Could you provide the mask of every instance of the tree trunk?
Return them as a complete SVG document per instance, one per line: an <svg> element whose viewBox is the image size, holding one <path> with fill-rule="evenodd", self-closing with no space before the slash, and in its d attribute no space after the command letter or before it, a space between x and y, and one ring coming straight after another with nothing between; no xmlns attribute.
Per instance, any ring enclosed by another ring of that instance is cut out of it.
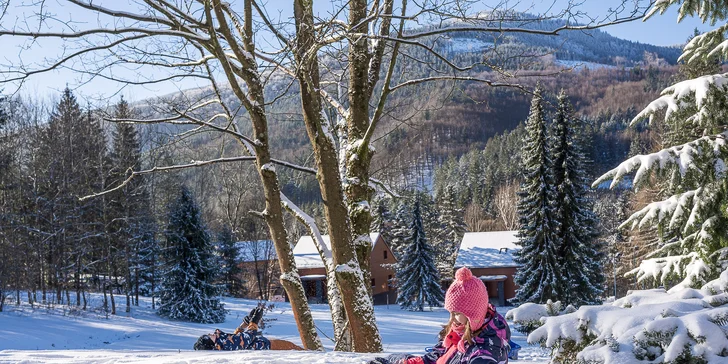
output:
<svg viewBox="0 0 728 364"><path fill-rule="evenodd" d="M226 20L221 0L213 0L214 10L218 20L218 29L210 22L210 33L222 32L226 38L232 40L229 44L243 66L237 75L244 79L248 87L247 95L240 86L235 72L227 60L224 49L215 37L211 38L213 45L213 51L218 55L233 92L249 112L255 142L252 146L255 153L257 169L263 185L266 207L263 216L267 224L276 249L281 270L281 282L289 298L301 339L305 349L312 350L322 350L323 346L317 334L313 319L295 263L291 245L284 225L281 194L277 176L270 157L266 114L264 108L265 102L263 86L257 71L257 65L250 56L256 54L253 44L252 4L250 0L244 1L244 26L243 49L234 41ZM212 19L211 9L206 6L207 18Z"/></svg>
<svg viewBox="0 0 728 364"><path fill-rule="evenodd" d="M345 308L344 308L335 273L333 269L327 269L327 291L328 299L331 310L332 321L334 329L335 351L351 351L353 347L351 330L351 326L348 325L348 321Z"/></svg>
<svg viewBox="0 0 728 364"><path fill-rule="evenodd" d="M81 280L80 267L80 254L77 260L77 267L75 275L76 291L76 306L80 306L81 285L80 280Z"/></svg>
<svg viewBox="0 0 728 364"><path fill-rule="evenodd" d="M276 172L272 167L267 141L267 123L262 109L259 114L251 114L253 120L255 137L261 142L256 147L256 159L266 198L266 205L264 217L268 225L271 237L276 248L281 272L281 282L289 298L300 335L305 349L312 350L322 350L323 346L317 334L301 280L296 267L291 245L288 240L288 236L284 226L281 195ZM262 89L259 93L262 99ZM259 105L263 104L262 100Z"/></svg>
<svg viewBox="0 0 728 364"><path fill-rule="evenodd" d="M329 224L329 231L333 261L333 267L341 298L349 323L354 352L378 352L382 350L381 340L375 320L368 281L365 282L362 270L351 244L352 233L340 177L337 153L332 136L324 122L319 89L320 85L314 33L315 28L312 2L305 0L294 0L294 13L297 31L295 54L304 120L309 138L313 147L318 172L317 177L324 202L326 220Z"/></svg>
<svg viewBox="0 0 728 364"><path fill-rule="evenodd" d="M259 294L259 299L263 300L264 299L263 288L262 279L263 279L259 270L257 257L254 262L254 267L257 283Z"/></svg>
<svg viewBox="0 0 728 364"><path fill-rule="evenodd" d="M372 242L369 236L371 220L371 214L369 204L373 191L369 184L369 167L372 154L369 146L361 143L369 126L369 101L373 85L369 86L369 66L370 56L368 50L368 38L357 36L349 41L349 86L348 91L349 105L349 117L347 121L347 130L348 144L345 148L346 157L344 161L346 182L344 190L348 201L348 213L352 226L354 242L358 260L366 285L367 290L371 295L371 287L369 283L371 279L370 258ZM367 0L351 0L349 4L350 10L349 22L352 33L367 33Z"/></svg>
<svg viewBox="0 0 728 364"><path fill-rule="evenodd" d="M0 312L3 312L3 309L6 295L5 294L3 277L0 274Z"/></svg>
<svg viewBox="0 0 728 364"><path fill-rule="evenodd" d="M110 284L109 288L109 292L111 304L111 313L112 315L116 315L116 309L115 298L113 290L114 290L114 286Z"/></svg>
<svg viewBox="0 0 728 364"><path fill-rule="evenodd" d="M108 317L108 313L109 311L108 309L109 305L107 295L107 286L105 283L102 285L103 297L104 297L103 302L104 311L107 317Z"/></svg>
<svg viewBox="0 0 728 364"><path fill-rule="evenodd" d="M135 306L139 306L139 291L140 279L139 274L140 276L140 270L138 266L135 269L135 275L134 290Z"/></svg>
<svg viewBox="0 0 728 364"><path fill-rule="evenodd" d="M133 284L131 275L132 273L131 250L129 246L130 242L128 240L125 244L126 266L126 281L124 287L126 299L125 313L130 313L131 309L132 294ZM127 216L131 215L128 211Z"/></svg>
<svg viewBox="0 0 728 364"><path fill-rule="evenodd" d="M66 304L69 306L71 305L70 296L70 291L68 285L67 287L67 282L68 281L64 280L65 283L64 284L66 300Z"/></svg>
<svg viewBox="0 0 728 364"><path fill-rule="evenodd" d="M156 250L153 254L151 261L152 268L151 269L151 288L152 306L152 310L156 309L155 295L156 269ZM156 247L156 237L154 243Z"/></svg>

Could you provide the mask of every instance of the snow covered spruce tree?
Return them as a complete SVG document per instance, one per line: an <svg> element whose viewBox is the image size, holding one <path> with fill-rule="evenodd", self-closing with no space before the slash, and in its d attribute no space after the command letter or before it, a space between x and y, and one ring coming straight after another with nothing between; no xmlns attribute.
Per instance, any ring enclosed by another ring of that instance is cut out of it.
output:
<svg viewBox="0 0 728 364"><path fill-rule="evenodd" d="M456 198L453 186L448 185L441 194L438 199L438 207L439 211L437 227L439 231L437 244L433 244L436 255L436 261L441 277L452 277L455 261L457 257L457 253L466 228L463 218L463 211L457 207L455 201Z"/></svg>
<svg viewBox="0 0 728 364"><path fill-rule="evenodd" d="M604 276L602 270L603 253L601 244L596 238L595 224L596 217L592 210L592 202L587 195L588 183L585 169L586 159L584 151L585 141L581 121L574 117L572 108L563 89L558 98L558 104L553 126L552 144L553 178L556 198L553 205L556 209L554 216L558 227L555 233L558 246L558 262L564 285L560 288L560 298L562 302L578 306L584 304L594 304L600 302L599 297L603 291Z"/></svg>
<svg viewBox="0 0 728 364"><path fill-rule="evenodd" d="M374 209L372 213L372 217L370 231L388 235L384 237L389 241L389 232L393 219L389 206L390 199L380 196L375 196L372 202Z"/></svg>
<svg viewBox="0 0 728 364"><path fill-rule="evenodd" d="M412 221L412 215L410 209L410 204L404 199L400 199L396 204L397 207L394 214L392 226L389 232L391 239L389 242L392 250L398 260L403 259L408 243L410 236L410 225Z"/></svg>
<svg viewBox="0 0 728 364"><path fill-rule="evenodd" d="M554 219L556 212L551 203L554 199L553 180L551 173L552 163L549 156L546 125L540 89L536 88L526 124L526 136L523 142L523 166L524 180L518 193L519 239L522 249L516 253L516 261L524 267L518 270L515 280L519 287L515 297L518 302L528 302L545 303L548 299L559 300L563 285L560 279L561 276L558 257L559 251L558 239L555 233L558 226Z"/></svg>
<svg viewBox="0 0 728 364"><path fill-rule="evenodd" d="M623 224L632 228L656 226L662 237L662 244L632 272L640 281L651 279L657 285L698 287L717 277L728 263L728 215L725 210L728 193L724 161L728 150L725 130L728 125L728 74L714 74L695 78L677 83L663 90L661 97L651 103L632 120L633 125L648 117L651 125L655 118L664 116L662 122L666 123L672 137L667 140L675 140L676 130L682 130L683 142L654 153L634 156L599 178L594 185L611 179L613 188L629 173L635 170L634 185L638 187L650 182L651 175L664 182L667 199L649 204L629 217ZM716 55L726 58L728 53L724 39L727 24L714 30L694 37L685 47L680 59L684 62L702 62ZM728 5L722 1L685 1L680 7L680 20L687 15L697 14L705 22L725 21L728 14ZM663 11L678 1L659 1L647 16ZM693 135L694 139L684 140L685 135Z"/></svg>
<svg viewBox="0 0 728 364"><path fill-rule="evenodd" d="M419 198L414 205L410 230L410 237L403 255L397 265L398 295L397 301L401 308L411 310L423 311L426 304L432 307L441 305L444 300L444 294L440 285L440 276L434 261L434 251L427 240L422 220Z"/></svg>
<svg viewBox="0 0 728 364"><path fill-rule="evenodd" d="M226 310L219 299L221 288L213 283L218 265L209 237L200 215L200 211L188 189L182 186L179 197L169 208L169 222L165 232L166 244L162 253L164 269L161 281L159 315L170 319L204 323L222 323L225 319Z"/></svg>

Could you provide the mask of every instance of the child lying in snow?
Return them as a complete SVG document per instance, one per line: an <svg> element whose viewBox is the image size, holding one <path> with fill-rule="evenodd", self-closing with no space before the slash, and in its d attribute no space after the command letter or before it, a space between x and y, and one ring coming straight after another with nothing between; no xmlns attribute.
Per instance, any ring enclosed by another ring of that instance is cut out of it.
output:
<svg viewBox="0 0 728 364"><path fill-rule="evenodd" d="M213 333L201 336L193 346L194 350L271 350L271 343L267 338L263 337L258 328L258 324L262 318L264 310L260 307L256 307L243 319L243 323L237 328L233 334L227 334L218 329Z"/></svg>
<svg viewBox="0 0 728 364"><path fill-rule="evenodd" d="M421 357L403 354L393 354L386 358L377 358L368 364L503 364L508 362L510 330L504 318L496 312L494 307L489 303L487 289L481 280L473 276L468 268L461 268L456 272L455 280L447 291L445 301L445 308L451 313L450 320L441 333L441 341L432 351Z"/></svg>

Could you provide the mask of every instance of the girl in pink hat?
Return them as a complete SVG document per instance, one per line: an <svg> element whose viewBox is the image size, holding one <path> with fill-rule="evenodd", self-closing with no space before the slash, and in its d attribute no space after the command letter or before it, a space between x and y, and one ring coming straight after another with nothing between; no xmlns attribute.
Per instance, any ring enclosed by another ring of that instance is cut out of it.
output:
<svg viewBox="0 0 728 364"><path fill-rule="evenodd" d="M487 290L483 282L472 274L468 268L463 267L456 272L454 281L447 291L445 301L445 307L450 313L450 319L440 334L441 341L437 344L431 352L423 356L415 356L403 354L393 354L386 358L377 358L369 364L499 364L508 363L510 330L505 320L489 302Z"/></svg>

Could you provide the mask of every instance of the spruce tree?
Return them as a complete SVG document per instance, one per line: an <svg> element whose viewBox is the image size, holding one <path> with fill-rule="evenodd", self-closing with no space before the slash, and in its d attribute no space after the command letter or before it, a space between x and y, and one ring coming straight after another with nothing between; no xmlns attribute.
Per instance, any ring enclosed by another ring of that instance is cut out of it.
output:
<svg viewBox="0 0 728 364"><path fill-rule="evenodd" d="M222 323L225 319L226 311L219 299L221 288L213 283L219 267L205 227L200 216L200 211L188 189L183 187L178 199L169 207L169 222L165 233L166 245L162 254L164 267L160 291L158 315L169 319L205 323Z"/></svg>
<svg viewBox="0 0 728 364"><path fill-rule="evenodd" d="M439 240L437 244L433 244L436 254L436 260L441 277L451 277L453 273L458 250L466 229L463 217L463 211L457 207L455 201L456 198L453 186L447 185L440 196L438 207L440 212L437 226L440 229Z"/></svg>
<svg viewBox="0 0 728 364"><path fill-rule="evenodd" d="M242 282L239 274L243 271L239 265L239 250L236 244L236 240L230 228L226 226L217 234L217 248L221 263L219 273L227 294L234 297L238 297L244 295Z"/></svg>
<svg viewBox="0 0 728 364"><path fill-rule="evenodd" d="M388 199L381 196L377 196L373 199L372 203L374 206L374 211L373 209L370 231L373 233L381 233L383 234L388 233L389 227L388 225L391 225L393 218L388 205ZM389 239L389 236L384 237Z"/></svg>
<svg viewBox="0 0 728 364"><path fill-rule="evenodd" d="M535 91L526 125L526 133L522 147L524 182L520 186L518 206L519 224L519 243L522 248L516 254L516 260L521 266L514 279L519 287L515 297L518 302L527 302L544 303L550 299L554 301L559 300L562 285L559 261L559 246L556 233L558 226L554 218L555 212L552 203L555 199L551 172L552 164L549 156L545 118L540 91L537 87Z"/></svg>
<svg viewBox="0 0 728 364"><path fill-rule="evenodd" d="M560 288L559 296L562 302L577 305L598 303L604 280L602 265L603 254L601 244L596 238L596 217L592 210L592 202L587 195L587 174L585 169L586 159L584 151L585 144L581 122L573 116L573 111L566 95L562 90L558 97L558 105L554 125L552 153L553 163L552 171L556 198L553 204L556 209L554 217L558 227L555 232L558 249L560 272L564 283Z"/></svg>
<svg viewBox="0 0 728 364"><path fill-rule="evenodd" d="M426 304L432 307L441 305L444 299L444 294L440 285L440 277L433 258L434 252L427 240L422 220L419 198L415 202L410 230L410 238L404 254L397 265L397 279L399 283L399 292L397 301L401 308L411 310L423 311Z"/></svg>
<svg viewBox="0 0 728 364"><path fill-rule="evenodd" d="M410 236L410 231L409 226L412 220L411 212L409 210L409 205L405 199L401 199L397 204L397 208L394 214L392 225L389 233L390 237L390 248L398 260L402 259L406 248L408 244L407 242Z"/></svg>

